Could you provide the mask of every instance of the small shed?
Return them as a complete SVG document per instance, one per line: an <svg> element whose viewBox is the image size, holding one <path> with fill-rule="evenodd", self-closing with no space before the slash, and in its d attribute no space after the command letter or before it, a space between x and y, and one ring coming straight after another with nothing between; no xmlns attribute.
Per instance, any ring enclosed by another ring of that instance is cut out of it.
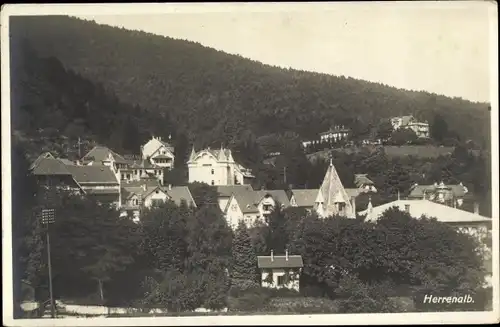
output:
<svg viewBox="0 0 500 327"><path fill-rule="evenodd" d="M303 261L301 255L289 255L287 249L285 255L274 255L272 250L270 256L258 256L257 259L258 267L261 274L261 282L263 287L274 288L287 288L299 291L299 279L303 266Z"/></svg>

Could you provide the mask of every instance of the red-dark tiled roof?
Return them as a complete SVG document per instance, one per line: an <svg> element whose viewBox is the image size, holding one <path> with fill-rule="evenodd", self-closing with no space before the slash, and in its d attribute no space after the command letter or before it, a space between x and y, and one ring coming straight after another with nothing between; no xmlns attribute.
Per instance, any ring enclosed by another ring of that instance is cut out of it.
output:
<svg viewBox="0 0 500 327"><path fill-rule="evenodd" d="M119 183L116 177L112 171L110 167L98 165L99 166L88 165L81 166L73 165L75 166L66 166L66 168L71 174L76 181L80 184L90 183L103 184L114 184L118 185Z"/></svg>
<svg viewBox="0 0 500 327"><path fill-rule="evenodd" d="M32 172L35 175L71 175L71 173L68 169L69 166L63 165L65 164L58 159L52 158L41 158L40 160L36 160L36 165L33 167Z"/></svg>
<svg viewBox="0 0 500 327"><path fill-rule="evenodd" d="M264 269L283 268L303 268L303 261L301 255L289 255L287 261L286 256L280 255L274 255L273 257L269 256L258 256L257 259L258 268Z"/></svg>

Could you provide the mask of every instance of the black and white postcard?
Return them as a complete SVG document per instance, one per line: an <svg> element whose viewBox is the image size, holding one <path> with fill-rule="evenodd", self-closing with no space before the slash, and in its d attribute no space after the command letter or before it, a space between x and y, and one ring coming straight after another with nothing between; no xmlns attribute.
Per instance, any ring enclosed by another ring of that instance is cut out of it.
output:
<svg viewBox="0 0 500 327"><path fill-rule="evenodd" d="M73 4L4 5L1 12L2 94L2 193L3 321L6 326L193 325L402 324L457 323L474 324L499 322L498 97L498 20L496 3L488 1L406 2Z"/></svg>

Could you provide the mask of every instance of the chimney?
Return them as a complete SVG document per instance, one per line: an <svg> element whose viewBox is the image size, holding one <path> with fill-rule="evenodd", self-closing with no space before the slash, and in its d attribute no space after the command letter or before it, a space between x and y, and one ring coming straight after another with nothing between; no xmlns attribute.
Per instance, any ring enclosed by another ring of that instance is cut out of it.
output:
<svg viewBox="0 0 500 327"><path fill-rule="evenodd" d="M287 262L288 260L288 249L286 249L285 254L285 258Z"/></svg>
<svg viewBox="0 0 500 327"><path fill-rule="evenodd" d="M479 214L479 204L478 202L474 202L474 214L480 215Z"/></svg>
<svg viewBox="0 0 500 327"><path fill-rule="evenodd" d="M147 186L144 182L144 184L142 184L142 188L144 192L147 191Z"/></svg>
<svg viewBox="0 0 500 327"><path fill-rule="evenodd" d="M274 257L273 250L271 250L271 261L274 261Z"/></svg>
<svg viewBox="0 0 500 327"><path fill-rule="evenodd" d="M169 184L168 186L168 190L171 190L172 188L172 184Z"/></svg>

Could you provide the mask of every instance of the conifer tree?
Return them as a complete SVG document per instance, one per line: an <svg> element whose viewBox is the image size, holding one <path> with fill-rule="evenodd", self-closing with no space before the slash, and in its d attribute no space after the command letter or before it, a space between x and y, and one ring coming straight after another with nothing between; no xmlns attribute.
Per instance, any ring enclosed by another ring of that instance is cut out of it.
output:
<svg viewBox="0 0 500 327"><path fill-rule="evenodd" d="M232 278L238 280L256 280L256 257L247 228L243 221L240 221L237 228L233 239L232 252Z"/></svg>

